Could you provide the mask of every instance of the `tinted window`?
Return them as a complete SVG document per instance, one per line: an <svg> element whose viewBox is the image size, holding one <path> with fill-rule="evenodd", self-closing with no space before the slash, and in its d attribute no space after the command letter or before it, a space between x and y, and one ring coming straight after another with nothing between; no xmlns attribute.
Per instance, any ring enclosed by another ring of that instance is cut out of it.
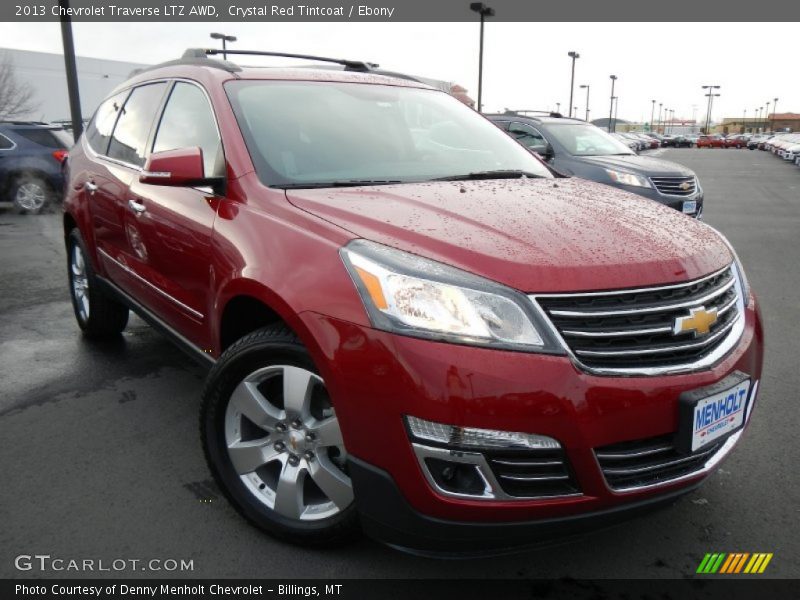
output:
<svg viewBox="0 0 800 600"><path fill-rule="evenodd" d="M509 127L508 131L511 136L527 147L542 147L547 145L547 143L543 136L534 128L526 124L514 122Z"/></svg>
<svg viewBox="0 0 800 600"><path fill-rule="evenodd" d="M0 135L0 150L6 150L11 148L14 146L13 142L1 134Z"/></svg>
<svg viewBox="0 0 800 600"><path fill-rule="evenodd" d="M66 148L62 141L58 139L52 130L41 128L19 128L14 131L19 135L37 144L48 148L57 149L61 149Z"/></svg>
<svg viewBox="0 0 800 600"><path fill-rule="evenodd" d="M487 120L448 94L432 90L380 85L276 81L234 81L225 86L260 179L269 185L331 185L340 181L421 181L493 170L520 170L547 178L552 176L542 163Z"/></svg>
<svg viewBox="0 0 800 600"><path fill-rule="evenodd" d="M592 125L567 123L569 124L554 124L547 129L549 135L553 137L571 154L577 156L630 155L634 153L625 143ZM622 139L627 139L618 133Z"/></svg>
<svg viewBox="0 0 800 600"><path fill-rule="evenodd" d="M151 127L166 87L166 83L160 83L140 86L134 89L125 104L118 119L108 150L108 157L138 166L143 166L145 158L145 148Z"/></svg>
<svg viewBox="0 0 800 600"><path fill-rule="evenodd" d="M105 154L109 143L116 119L128 92L124 91L110 98L101 104L87 128L86 133L86 138L89 145L94 151L101 154Z"/></svg>
<svg viewBox="0 0 800 600"><path fill-rule="evenodd" d="M200 147L203 153L205 177L224 176L224 162L221 143L212 111L204 92L195 85L179 82L174 86L162 116L154 142L153 152L157 152L188 147Z"/></svg>

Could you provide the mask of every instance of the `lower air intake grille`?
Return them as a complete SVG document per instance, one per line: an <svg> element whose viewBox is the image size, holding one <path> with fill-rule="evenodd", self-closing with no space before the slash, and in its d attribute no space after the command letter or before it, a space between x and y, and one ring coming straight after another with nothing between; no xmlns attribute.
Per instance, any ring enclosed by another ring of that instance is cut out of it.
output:
<svg viewBox="0 0 800 600"><path fill-rule="evenodd" d="M595 448L595 454L609 487L614 490L619 491L636 487L660 484L701 470L705 464L724 444L724 439L692 454L681 454L676 451L673 440L674 436L670 434L665 436L621 443Z"/></svg>
<svg viewBox="0 0 800 600"><path fill-rule="evenodd" d="M562 450L539 450L537 451L511 452L487 452L485 456L495 478L505 493L510 496L519 497L539 497L573 495L579 493L579 488Z"/></svg>

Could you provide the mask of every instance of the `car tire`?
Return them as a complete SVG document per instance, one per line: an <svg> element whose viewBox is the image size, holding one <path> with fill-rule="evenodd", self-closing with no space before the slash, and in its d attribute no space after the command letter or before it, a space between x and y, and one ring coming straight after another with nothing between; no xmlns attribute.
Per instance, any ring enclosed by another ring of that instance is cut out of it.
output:
<svg viewBox="0 0 800 600"><path fill-rule="evenodd" d="M308 352L293 332L282 324L256 330L236 342L224 352L209 374L203 394L200 422L200 434L207 463L217 484L237 511L255 526L282 540L299 545L325 547L341 545L355 539L360 530L338 419L323 382Z"/></svg>
<svg viewBox="0 0 800 600"><path fill-rule="evenodd" d="M76 319L85 336L94 339L104 339L118 336L126 327L129 316L129 309L104 293L93 270L85 244L78 229L74 228L67 237L67 262L70 294Z"/></svg>
<svg viewBox="0 0 800 600"><path fill-rule="evenodd" d="M35 176L26 175L18 177L13 183L10 192L10 196L15 208L19 213L26 214L39 214L47 208L50 202L52 194L52 190L45 180Z"/></svg>

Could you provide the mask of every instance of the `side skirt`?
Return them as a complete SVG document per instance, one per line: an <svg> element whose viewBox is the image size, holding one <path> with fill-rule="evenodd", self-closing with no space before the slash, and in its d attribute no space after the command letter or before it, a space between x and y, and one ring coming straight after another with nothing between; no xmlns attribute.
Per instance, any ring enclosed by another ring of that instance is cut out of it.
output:
<svg viewBox="0 0 800 600"><path fill-rule="evenodd" d="M97 280L103 292L125 305L150 325L173 342L177 346L197 362L209 370L216 362L214 358L202 350L140 303L107 279L97 276Z"/></svg>

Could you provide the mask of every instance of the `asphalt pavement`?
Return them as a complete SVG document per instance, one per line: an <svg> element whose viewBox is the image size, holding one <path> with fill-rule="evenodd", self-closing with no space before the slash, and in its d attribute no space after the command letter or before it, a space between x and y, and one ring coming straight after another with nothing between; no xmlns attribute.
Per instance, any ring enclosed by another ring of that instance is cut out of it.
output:
<svg viewBox="0 0 800 600"><path fill-rule="evenodd" d="M727 235L737 250L761 304L767 335L766 361L759 402L748 433L722 467L700 488L666 509L584 537L509 556L463 560L439 560L406 555L366 539L337 550L307 550L276 541L246 524L221 496L204 463L198 433L198 408L204 371L136 317L118 342L94 343L80 337L68 298L60 213L25 217L0 208L0 577L78 577L92 574L72 571L18 571L13 562L18 555L46 554L69 560L192 559L194 570L181 573L130 569L94 574L144 577L405 578L561 578L684 578L692 575L706 552L774 552L766 576L800 578L800 445L798 339L800 332L800 170L766 153L741 150L672 149L655 153L695 169L706 192L705 221Z"/></svg>

